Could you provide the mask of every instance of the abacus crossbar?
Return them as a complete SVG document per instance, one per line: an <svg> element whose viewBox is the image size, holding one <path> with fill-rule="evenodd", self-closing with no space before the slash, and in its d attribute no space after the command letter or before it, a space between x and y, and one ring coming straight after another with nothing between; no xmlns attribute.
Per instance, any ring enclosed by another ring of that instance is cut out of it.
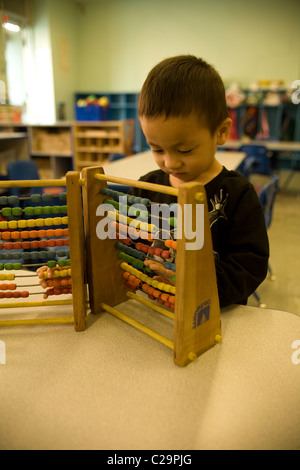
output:
<svg viewBox="0 0 300 470"><path fill-rule="evenodd" d="M134 180L124 178L120 178L97 173L95 176L96 179L100 181L104 181L108 182L117 183L121 185L126 185L130 187L134 187L152 191L154 191L178 197L178 189L176 188L155 184Z"/></svg>
<svg viewBox="0 0 300 470"><path fill-rule="evenodd" d="M139 330L168 347L174 351L174 344L172 341L156 332L139 322L124 314L118 310L104 303L99 306L104 310L123 321Z"/></svg>

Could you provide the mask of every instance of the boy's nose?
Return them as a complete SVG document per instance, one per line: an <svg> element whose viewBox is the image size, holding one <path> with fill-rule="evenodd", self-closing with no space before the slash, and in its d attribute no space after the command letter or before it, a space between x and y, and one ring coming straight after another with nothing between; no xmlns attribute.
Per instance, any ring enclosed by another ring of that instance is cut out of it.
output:
<svg viewBox="0 0 300 470"><path fill-rule="evenodd" d="M171 170L175 170L181 167L182 164L181 163L180 159L178 159L178 157L169 153L167 153L166 152L164 161L166 169Z"/></svg>

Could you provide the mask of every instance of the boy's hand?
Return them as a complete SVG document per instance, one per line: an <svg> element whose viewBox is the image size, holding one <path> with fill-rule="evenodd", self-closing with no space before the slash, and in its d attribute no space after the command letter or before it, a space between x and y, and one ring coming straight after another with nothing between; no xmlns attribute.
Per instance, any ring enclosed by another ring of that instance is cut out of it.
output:
<svg viewBox="0 0 300 470"><path fill-rule="evenodd" d="M175 286L175 284L172 280L171 277L175 275L175 272L172 271L167 269L160 263L149 259L144 261L145 266L147 266L153 271L159 275L153 277L154 280Z"/></svg>

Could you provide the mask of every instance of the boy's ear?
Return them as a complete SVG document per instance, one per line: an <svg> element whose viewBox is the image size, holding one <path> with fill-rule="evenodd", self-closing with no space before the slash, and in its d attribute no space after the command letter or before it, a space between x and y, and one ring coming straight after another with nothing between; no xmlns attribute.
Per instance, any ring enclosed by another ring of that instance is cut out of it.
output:
<svg viewBox="0 0 300 470"><path fill-rule="evenodd" d="M219 145L223 145L226 141L229 135L231 129L232 123L232 121L229 117L225 119L224 120L219 127L217 131L217 144Z"/></svg>

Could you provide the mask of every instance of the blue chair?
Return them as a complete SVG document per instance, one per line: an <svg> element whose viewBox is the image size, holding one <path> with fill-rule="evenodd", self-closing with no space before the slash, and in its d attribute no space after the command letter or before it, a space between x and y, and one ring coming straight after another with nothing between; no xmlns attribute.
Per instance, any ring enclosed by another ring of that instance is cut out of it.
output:
<svg viewBox="0 0 300 470"><path fill-rule="evenodd" d="M115 153L113 153L109 155L109 162L112 162L117 161L121 159L125 158L125 154Z"/></svg>
<svg viewBox="0 0 300 470"><path fill-rule="evenodd" d="M272 176L272 169L270 159L268 155L268 151L266 147L261 145L250 145L242 145L239 149L240 152L246 153L246 157L240 166L239 171L248 179L251 174L253 173Z"/></svg>
<svg viewBox="0 0 300 470"><path fill-rule="evenodd" d="M262 204L266 225L267 229L270 227L272 219L274 205L277 193L279 192L279 176L275 174L270 180L270 181L265 184L260 191L259 196L260 203ZM259 303L259 307L265 308L266 306L263 302L262 304L260 297L256 291L253 294L256 299ZM268 268L269 276L271 280L275 280L275 277L272 271L270 264L268 264Z"/></svg>
<svg viewBox="0 0 300 470"><path fill-rule="evenodd" d="M36 163L30 160L21 160L9 163L7 167L7 179L12 181L33 180L38 180L40 179ZM11 195L14 195L20 197L29 197L33 194L42 194L44 188L11 188L10 191Z"/></svg>

